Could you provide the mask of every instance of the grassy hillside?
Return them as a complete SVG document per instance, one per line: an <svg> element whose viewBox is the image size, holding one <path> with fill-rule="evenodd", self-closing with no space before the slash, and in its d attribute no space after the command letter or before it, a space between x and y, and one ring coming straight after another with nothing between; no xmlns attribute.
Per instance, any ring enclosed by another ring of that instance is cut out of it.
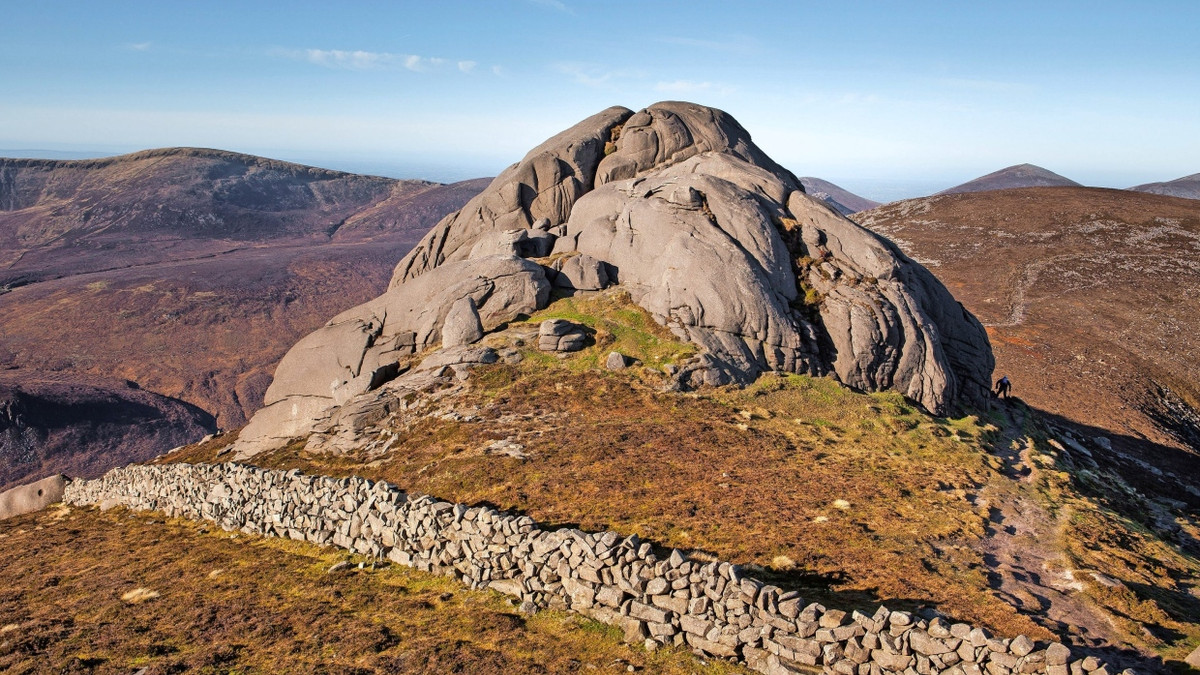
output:
<svg viewBox="0 0 1200 675"><path fill-rule="evenodd" d="M499 674L504 673L625 672L630 667L645 673L732 673L744 671L725 663L702 664L685 651L666 649L653 653L620 643L620 631L590 620L556 611L523 616L499 593L469 591L456 581L394 566L358 569L359 557L303 543L230 534L204 525L118 510L106 512L58 508L0 523L0 575L6 580L0 592L0 670L9 673L274 673L289 672L356 673L382 672ZM343 560L352 563L346 570L328 571Z"/></svg>
<svg viewBox="0 0 1200 675"><path fill-rule="evenodd" d="M1077 425L1083 438L1106 437L1109 446L1096 449L1096 460L1119 471L1140 490L1187 502L1200 509L1200 493L1193 481L1200 467L1200 340L1194 326L1200 325L1200 304L1190 300L1200 294L1200 201L1120 190L1060 187L1005 190L907 200L855 215L855 221L895 241L906 253L926 265L987 328L997 360L996 373L1011 375L1016 394L1033 406Z"/></svg>
<svg viewBox="0 0 1200 675"><path fill-rule="evenodd" d="M388 480L405 490L525 512L541 522L633 533L654 542L748 565L750 573L835 607L872 609L882 602L893 608L933 607L954 618L979 623L1006 635L1061 636L1110 655L1132 650L1181 659L1200 636L1200 605L1194 600L1200 564L1140 518L1154 505L1113 476L1075 461L1047 431L1036 413L1016 402L959 418L931 418L896 394L858 394L827 379L768 375L746 389L719 389L683 394L662 391L667 379L658 366L683 361L692 351L616 292L583 299L560 300L525 323L562 316L586 323L595 345L564 359L519 344L520 323L487 339L522 350L522 363L480 368L463 395L410 400L407 410L361 432L359 449L341 456L308 452L302 439L255 462L332 475L354 474ZM169 457L166 461L218 461L228 436ZM597 368L614 347L645 363L617 373ZM1196 529L1182 516L1175 537L1193 538Z"/></svg>

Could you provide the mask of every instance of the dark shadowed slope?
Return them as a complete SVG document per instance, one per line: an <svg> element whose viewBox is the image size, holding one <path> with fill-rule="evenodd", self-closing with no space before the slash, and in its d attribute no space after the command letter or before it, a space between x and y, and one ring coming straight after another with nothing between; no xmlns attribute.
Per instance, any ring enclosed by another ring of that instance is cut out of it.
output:
<svg viewBox="0 0 1200 675"><path fill-rule="evenodd" d="M1197 500L1190 478L1200 469L1200 335L1200 305L1193 300L1200 294L1200 202L1128 191L1087 188L1036 188L923 198L895 203L854 216L860 223L888 237L933 271L988 328L997 361L996 375L1008 374L1015 383L1015 394L1037 407L1093 428L1089 435L1108 435L1119 458L1148 491L1173 491L1173 499ZM1159 468L1151 471L1137 461L1149 461Z"/></svg>
<svg viewBox="0 0 1200 675"><path fill-rule="evenodd" d="M223 429L239 426L260 404L276 361L296 339L343 309L378 294L386 286L392 267L435 222L479 192L479 180L450 185L359 176L214 150L165 149L94 161L0 160L0 363L33 396L46 373L63 382L106 377L104 387L123 389L126 378L161 396L179 398L208 412ZM185 426L186 438L170 439L156 431L137 441L133 429L126 438L143 458L204 434L199 428ZM94 453L107 454L106 468L136 457L114 455L102 443L77 445L79 466L89 466Z"/></svg>
<svg viewBox="0 0 1200 675"><path fill-rule="evenodd" d="M870 209L880 205L880 203L854 194L837 185L819 178L811 177L801 177L799 179L806 193L823 201L843 215L848 215L853 213Z"/></svg>
<svg viewBox="0 0 1200 675"><path fill-rule="evenodd" d="M1030 164L1021 164L1005 168L937 193L938 195L965 193L1031 187L1080 187L1080 184L1041 167Z"/></svg>
<svg viewBox="0 0 1200 675"><path fill-rule="evenodd" d="M1169 181L1149 183L1128 188L1129 190L1191 199L1200 199L1200 172Z"/></svg>
<svg viewBox="0 0 1200 675"><path fill-rule="evenodd" d="M131 383L77 375L31 375L18 371L0 371L0 490L53 473L65 473L72 476L99 475L111 465L147 459L167 449L192 441L216 429L212 416L189 404L139 389ZM80 453L77 448L88 448L90 452Z"/></svg>

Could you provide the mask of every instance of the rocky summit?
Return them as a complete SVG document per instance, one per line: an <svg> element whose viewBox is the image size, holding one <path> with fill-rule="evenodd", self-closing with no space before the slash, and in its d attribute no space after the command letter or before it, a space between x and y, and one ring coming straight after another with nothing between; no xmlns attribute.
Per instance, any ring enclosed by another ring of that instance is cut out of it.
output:
<svg viewBox="0 0 1200 675"><path fill-rule="evenodd" d="M619 285L657 321L700 349L674 376L678 388L748 382L769 371L831 376L856 390L896 390L935 413L944 414L962 402L981 402L987 394L994 362L986 332L934 276L885 239L862 228L805 192L799 180L764 154L731 116L716 109L680 102L663 102L637 112L619 106L604 110L540 144L459 211L445 218L399 263L386 293L339 315L295 345L281 361L262 408L240 434L237 456L246 457L306 434L366 393L396 379L406 386L453 371L462 380L472 364L496 361L497 354L472 342L549 304L554 296Z"/></svg>

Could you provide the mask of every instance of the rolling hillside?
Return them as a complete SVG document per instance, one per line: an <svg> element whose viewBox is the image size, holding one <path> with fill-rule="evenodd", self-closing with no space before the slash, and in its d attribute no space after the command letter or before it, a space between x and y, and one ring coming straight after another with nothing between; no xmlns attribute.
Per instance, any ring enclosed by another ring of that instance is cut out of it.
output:
<svg viewBox="0 0 1200 675"><path fill-rule="evenodd" d="M207 427L236 428L259 406L277 360L294 340L346 306L370 297L385 287L393 265L441 216L460 207L484 185L479 180L448 185L353 175L227 152L201 149L163 149L106 159L70 161L0 159L0 367L7 381L22 381L24 394L38 397L40 382L89 384L78 392L125 391L128 379L150 393L195 405L209 415ZM169 437L148 433L143 443L135 426L124 437L136 450L96 463L87 444L72 446L81 456L77 464L56 452L56 463L44 465L14 450L4 475L13 480L57 469L91 474L132 458L143 459L207 433L194 426Z"/></svg>
<svg viewBox="0 0 1200 675"><path fill-rule="evenodd" d="M1200 324L1200 306L1190 300L1200 294L1200 203L1192 200L1117 190L1066 187L1018 189L932 197L895 203L854 216L861 224L894 240L905 252L927 265L988 328L997 359L997 375L1008 374L1014 382L1015 394L1033 406L1083 426L1087 437L1102 438L1110 461L1125 467L1125 474L1145 490L1200 505L1200 495L1191 481L1200 465L1200 341L1193 327Z"/></svg>

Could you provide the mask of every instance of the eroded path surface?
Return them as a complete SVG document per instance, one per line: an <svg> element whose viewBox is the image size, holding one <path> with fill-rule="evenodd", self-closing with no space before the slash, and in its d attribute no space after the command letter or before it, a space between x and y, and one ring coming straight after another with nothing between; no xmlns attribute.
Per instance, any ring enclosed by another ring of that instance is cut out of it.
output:
<svg viewBox="0 0 1200 675"><path fill-rule="evenodd" d="M1057 544L1060 538L1060 522L1070 515L1062 511L1054 517L1039 503L1033 492L1039 469L1031 459L1032 441L1025 433L1026 412L1014 406L1004 405L1005 423L995 444L995 452L1004 463L1004 471L1012 481L1007 483L996 482L984 487L980 496L987 504L991 515L987 535L979 544L989 566L991 584L1007 601L1033 616L1040 624L1057 633L1070 633L1086 645L1096 645L1102 640L1112 645L1120 642L1108 621L1077 594L1085 588L1069 568Z"/></svg>
<svg viewBox="0 0 1200 675"><path fill-rule="evenodd" d="M1138 659L1105 610L1091 601L1084 593L1087 584L1103 584L1110 579L1094 571L1075 569L1060 543L1073 512L1071 506L1062 506L1053 514L1037 493L1040 469L1035 457L1034 441L1029 434L1029 410L1020 404L1001 403L1004 418L992 450L1003 463L1002 471L1010 480L992 482L981 489L979 498L991 515L985 537L976 544L989 569L989 583L999 596L1065 641L1094 652L1112 661ZM1147 664L1143 661L1136 666L1145 671ZM1126 649L1113 647L1126 644Z"/></svg>

